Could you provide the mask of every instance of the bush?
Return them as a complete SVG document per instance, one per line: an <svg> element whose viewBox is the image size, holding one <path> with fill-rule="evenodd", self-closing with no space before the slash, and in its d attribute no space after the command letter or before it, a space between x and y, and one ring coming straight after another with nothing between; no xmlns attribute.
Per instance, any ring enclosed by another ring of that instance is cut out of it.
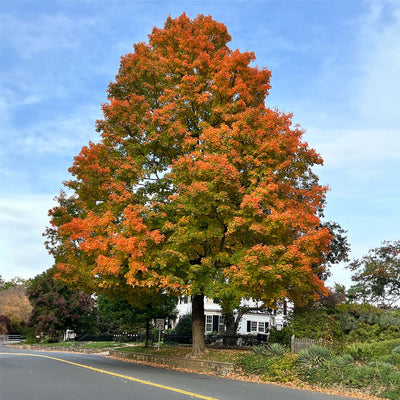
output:
<svg viewBox="0 0 400 400"><path fill-rule="evenodd" d="M191 336L192 334L192 315L190 314L186 314L181 317L173 331L171 333L172 335Z"/></svg>
<svg viewBox="0 0 400 400"><path fill-rule="evenodd" d="M300 338L323 339L331 342L342 338L343 334L340 323L334 315L329 315L324 308L295 308L289 324L289 328L294 335Z"/></svg>
<svg viewBox="0 0 400 400"><path fill-rule="evenodd" d="M309 368L318 367L325 363L327 361L333 359L333 354L331 350L325 347L317 345L313 345L304 350L300 351L298 354L298 363L303 367Z"/></svg>
<svg viewBox="0 0 400 400"><path fill-rule="evenodd" d="M281 356L288 351L288 348L278 343L273 343L265 346L255 346L251 349L256 355L271 356Z"/></svg>
<svg viewBox="0 0 400 400"><path fill-rule="evenodd" d="M340 386L344 387L361 389L372 394L378 395L390 399L399 399L400 373L390 366L379 363L373 363L370 365L358 365L351 363L343 365L343 360L338 362L338 360L333 359L320 366L301 370L299 375L304 381L324 387Z"/></svg>
<svg viewBox="0 0 400 400"><path fill-rule="evenodd" d="M282 330L278 330L274 327L273 326L270 330L269 342L272 343L277 343L288 346L290 345L290 340L292 333L291 328L286 326Z"/></svg>
<svg viewBox="0 0 400 400"><path fill-rule="evenodd" d="M396 346L392 351L392 353L396 353L400 354L400 346Z"/></svg>
<svg viewBox="0 0 400 400"><path fill-rule="evenodd" d="M372 359L373 353L372 347L365 343L355 343L346 347L345 352L353 357L355 361L365 362L369 361Z"/></svg>
<svg viewBox="0 0 400 400"><path fill-rule="evenodd" d="M380 356L378 359L378 361L384 362L396 367L400 370L400 354L398 353L392 352L391 354L387 355Z"/></svg>
<svg viewBox="0 0 400 400"><path fill-rule="evenodd" d="M285 350L283 346L284 352L280 355L278 355L266 347L257 349L255 352L247 354L240 359L239 363L245 373L250 374L257 374L262 376L266 380L281 382L293 381L296 377L296 355L292 354ZM280 348L276 353L280 353L282 349Z"/></svg>
<svg viewBox="0 0 400 400"><path fill-rule="evenodd" d="M399 347L400 349L400 339L392 339L379 342L363 343L357 343L350 345L345 348L345 352L353 356L356 360L361 362L370 361L384 355L388 355L392 352Z"/></svg>

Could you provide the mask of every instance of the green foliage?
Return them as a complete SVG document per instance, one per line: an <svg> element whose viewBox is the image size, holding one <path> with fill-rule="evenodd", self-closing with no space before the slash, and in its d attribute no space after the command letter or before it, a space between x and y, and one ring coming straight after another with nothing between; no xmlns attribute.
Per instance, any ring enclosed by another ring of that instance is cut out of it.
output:
<svg viewBox="0 0 400 400"><path fill-rule="evenodd" d="M347 267L354 272L352 279L355 283L349 290L352 300L367 302L387 306L392 306L396 301L400 299L400 240L392 242L383 242L380 247L371 250L359 260L355 260Z"/></svg>
<svg viewBox="0 0 400 400"><path fill-rule="evenodd" d="M317 345L312 345L306 349L299 352L298 355L298 363L303 367L309 368L318 367L322 365L327 361L333 359L333 354L331 350L325 347Z"/></svg>
<svg viewBox="0 0 400 400"><path fill-rule="evenodd" d="M342 339L348 342L359 342L357 341L367 342L399 338L400 336L400 314L399 310L390 310L380 309L371 305L365 304L340 304L335 307L335 317L339 324L339 327L342 332Z"/></svg>
<svg viewBox="0 0 400 400"><path fill-rule="evenodd" d="M135 310L128 301L119 299L118 298L112 299L107 298L103 295L99 295L97 299L97 308L99 316L100 329L102 333L120 334L124 332L135 333L137 329L136 325L137 321Z"/></svg>
<svg viewBox="0 0 400 400"><path fill-rule="evenodd" d="M346 347L346 353L352 356L355 360L359 361L364 362L371 360L373 356L373 349L368 344L359 342L361 343L355 343Z"/></svg>
<svg viewBox="0 0 400 400"><path fill-rule="evenodd" d="M158 318L175 318L175 309L177 301L176 297L156 292L150 297L146 297L142 296L142 303L140 307L132 305L128 300L118 298L118 297L109 298L103 295L98 296L97 304L101 327L103 332L107 332L120 334L124 332L135 333L141 328L146 321Z"/></svg>
<svg viewBox="0 0 400 400"><path fill-rule="evenodd" d="M241 358L240 365L243 371L248 374L256 374L262 376L266 380L281 382L296 379L300 379L306 382L323 387L340 387L344 389L359 389L367 393L377 395L389 399L400 399L400 339L389 340L369 343L357 343L347 346L343 354L335 356L331 350L320 346L311 346L307 349L300 352L296 355L283 350L277 345L273 351L271 346L266 346L254 348L252 353L247 354Z"/></svg>
<svg viewBox="0 0 400 400"><path fill-rule="evenodd" d="M400 354L400 346L396 346L392 351L392 353L396 353Z"/></svg>
<svg viewBox="0 0 400 400"><path fill-rule="evenodd" d="M247 374L255 374L262 375L265 380L281 382L293 381L296 376L296 362L297 356L287 351L281 352L281 348L275 353L281 353L280 355L274 354L274 352L265 348L263 350L259 349L252 353L247 354L240 359L239 364L244 372Z"/></svg>
<svg viewBox="0 0 400 400"><path fill-rule="evenodd" d="M0 291L3 290L7 290L7 289L21 285L25 286L24 285L28 282L26 280L19 277L12 278L10 281L4 281L1 275L0 276Z"/></svg>
<svg viewBox="0 0 400 400"><path fill-rule="evenodd" d="M187 336L191 336L192 334L192 314L186 314L181 317L178 322L175 328L171 333L177 335Z"/></svg>
<svg viewBox="0 0 400 400"><path fill-rule="evenodd" d="M400 346L400 339L393 339L389 340L369 343L355 343L350 345L346 347L344 351L349 354L353 356L355 360L362 361L367 361L371 360L376 359L380 356L387 354L396 353L395 349Z"/></svg>
<svg viewBox="0 0 400 400"><path fill-rule="evenodd" d="M390 366L381 364L365 365L358 365L351 363L344 365L337 364L334 359L318 367L302 370L299 375L303 380L312 384L316 384L325 387L330 387L339 385L345 388L354 388L361 389L370 393L391 399L399 399L399 397L392 397L397 393L400 386L400 373Z"/></svg>
<svg viewBox="0 0 400 400"><path fill-rule="evenodd" d="M325 308L321 307L303 307L305 308L296 307L290 319L289 328L294 335L300 338L323 339L329 341L339 340L343 335L339 321L332 315L328 314Z"/></svg>
<svg viewBox="0 0 400 400"><path fill-rule="evenodd" d="M392 353L388 355L383 355L378 358L378 361L384 362L396 367L400 370L400 354L392 351Z"/></svg>
<svg viewBox="0 0 400 400"><path fill-rule="evenodd" d="M270 334L269 339L270 343L278 343L286 346L290 345L290 338L292 334L292 331L290 327L286 326L279 330L278 330L274 327L273 326L270 330Z"/></svg>
<svg viewBox="0 0 400 400"><path fill-rule="evenodd" d="M273 343L265 346L254 346L252 349L253 353L257 355L270 356L281 356L285 354L288 350L288 348L278 343Z"/></svg>

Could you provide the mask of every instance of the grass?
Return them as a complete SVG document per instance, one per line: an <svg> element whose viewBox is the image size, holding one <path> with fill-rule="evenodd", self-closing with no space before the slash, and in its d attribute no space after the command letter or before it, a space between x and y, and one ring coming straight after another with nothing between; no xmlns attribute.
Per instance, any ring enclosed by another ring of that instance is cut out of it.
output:
<svg viewBox="0 0 400 400"><path fill-rule="evenodd" d="M191 351L191 347L181 346L170 346L161 344L159 351L157 347L151 346L146 348L142 345L128 346L117 348L115 350L134 352L136 353L155 354L164 356L179 357L187 357ZM208 349L208 351L203 355L202 359L211 361L235 363L243 355L243 351L234 350L216 349Z"/></svg>

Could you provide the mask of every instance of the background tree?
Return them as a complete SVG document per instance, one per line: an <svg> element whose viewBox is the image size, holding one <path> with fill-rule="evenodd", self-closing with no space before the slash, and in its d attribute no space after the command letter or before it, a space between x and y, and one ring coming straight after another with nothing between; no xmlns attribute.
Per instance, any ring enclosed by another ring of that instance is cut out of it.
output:
<svg viewBox="0 0 400 400"><path fill-rule="evenodd" d="M145 327L146 332L145 337L145 347L147 347L149 342L150 326L151 321L158 318L162 319L175 318L176 316L175 310L177 302L177 298L166 294L155 293L154 296L148 298L147 302L142 302L140 306L135 307L126 300L122 300L119 298L108 298L101 294L97 300L97 307L100 319L100 323L102 327L107 327L109 332L114 333L132 332L132 329L137 330L138 326Z"/></svg>
<svg viewBox="0 0 400 400"><path fill-rule="evenodd" d="M17 284L16 281L12 281L11 284L4 284L5 289L0 290L0 314L8 317L12 326L12 331L20 331L28 321L32 308L26 293L26 282L23 283L19 280Z"/></svg>
<svg viewBox="0 0 400 400"><path fill-rule="evenodd" d="M230 49L227 45L231 38L224 25L202 15L192 20L184 14L175 19L168 18L163 29L154 28L148 43L134 44L134 52L123 56L116 80L108 86L108 102L103 107L104 118L96 124L102 140L83 148L70 170L74 178L66 184L72 196L60 196L59 205L50 212L52 225L47 232L49 248L55 256L60 277L100 292L129 285L133 296L152 288L192 296L193 354L204 352L204 296L260 299L269 307L286 297L300 303L325 290L322 278L331 237L329 230L322 227L318 214L323 206L326 188L320 185L311 167L322 163L321 157L302 140L303 130L291 123L291 115L266 108L264 103L270 87L270 71L249 65L255 60L254 53Z"/></svg>
<svg viewBox="0 0 400 400"><path fill-rule="evenodd" d="M6 315L1 315L0 313L0 335L9 335L7 334L13 333L11 321Z"/></svg>
<svg viewBox="0 0 400 400"><path fill-rule="evenodd" d="M57 341L66 329L72 329L79 335L83 333L91 333L95 327L95 319L93 313L94 302L91 296L80 290L75 290L68 286L60 282L54 280L54 269L52 268L30 280L27 291L28 296L33 308L30 316L29 323L35 330L36 335L44 336L53 341Z"/></svg>
<svg viewBox="0 0 400 400"><path fill-rule="evenodd" d="M348 295L353 299L357 301L368 302L385 307L390 307L400 300L400 241L389 242L385 240L380 247L370 250L368 254L359 259L354 260L348 267L353 272L352 279L356 284L349 289Z"/></svg>
<svg viewBox="0 0 400 400"><path fill-rule="evenodd" d="M109 299L103 295L99 295L96 302L99 320L99 328L102 333L113 334L122 334L125 332L129 333L136 332L138 323L137 320L137 316L134 309L128 301L116 298L114 299Z"/></svg>

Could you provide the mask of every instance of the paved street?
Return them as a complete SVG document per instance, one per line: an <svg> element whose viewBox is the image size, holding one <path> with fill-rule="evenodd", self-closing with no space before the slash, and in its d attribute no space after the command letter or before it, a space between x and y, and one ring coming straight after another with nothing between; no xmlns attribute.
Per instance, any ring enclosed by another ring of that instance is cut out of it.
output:
<svg viewBox="0 0 400 400"><path fill-rule="evenodd" d="M0 400L128 400L186 400L190 399L221 400L339 400L347 398L284 388L272 385L250 383L203 375L180 372L110 359L97 355L78 354L55 352L39 352L9 349L0 345Z"/></svg>

